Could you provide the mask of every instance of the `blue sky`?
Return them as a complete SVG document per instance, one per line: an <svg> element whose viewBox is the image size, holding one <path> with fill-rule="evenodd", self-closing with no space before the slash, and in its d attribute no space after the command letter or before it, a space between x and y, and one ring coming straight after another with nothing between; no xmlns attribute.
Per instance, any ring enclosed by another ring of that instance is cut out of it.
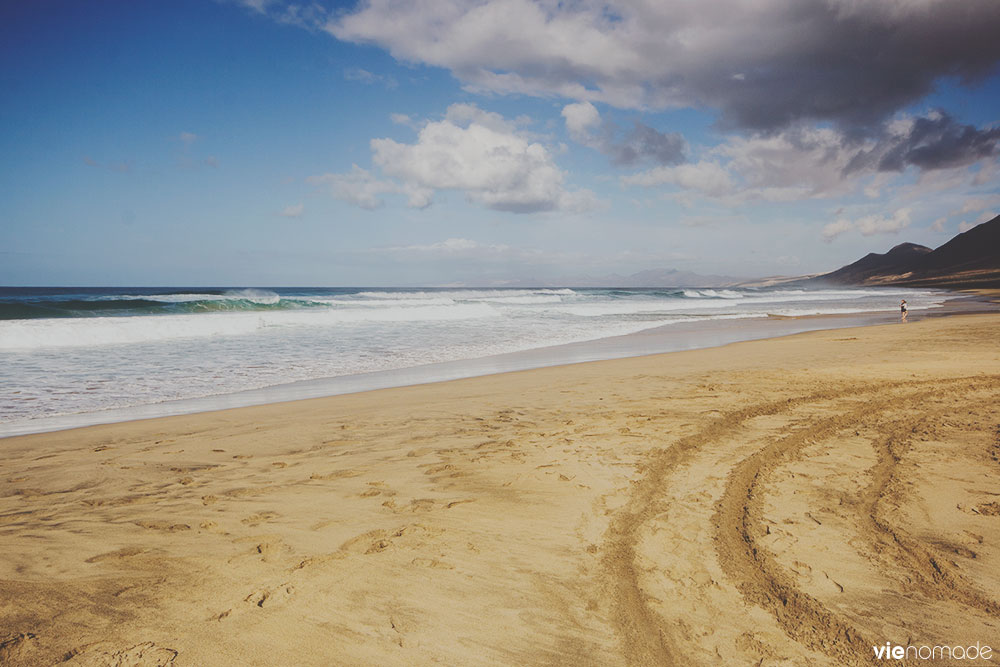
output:
<svg viewBox="0 0 1000 667"><path fill-rule="evenodd" d="M0 7L0 285L420 285L543 282L665 268L744 277L822 272L906 240L935 246L1000 211L997 162L1000 143L999 4L990 2L848 0L691 3L554 3L522 0L331 3L290 3L279 0L78 3L41 0Z"/></svg>

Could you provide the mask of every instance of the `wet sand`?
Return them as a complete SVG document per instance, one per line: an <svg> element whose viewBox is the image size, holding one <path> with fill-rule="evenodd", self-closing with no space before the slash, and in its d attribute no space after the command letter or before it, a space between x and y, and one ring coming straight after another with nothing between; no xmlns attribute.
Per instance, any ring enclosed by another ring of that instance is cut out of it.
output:
<svg viewBox="0 0 1000 667"><path fill-rule="evenodd" d="M991 645L995 665L1000 651L1000 314L921 319L904 324L815 332L703 350L554 367L420 386L0 439L0 665L446 664L689 665L873 665L873 644Z"/></svg>

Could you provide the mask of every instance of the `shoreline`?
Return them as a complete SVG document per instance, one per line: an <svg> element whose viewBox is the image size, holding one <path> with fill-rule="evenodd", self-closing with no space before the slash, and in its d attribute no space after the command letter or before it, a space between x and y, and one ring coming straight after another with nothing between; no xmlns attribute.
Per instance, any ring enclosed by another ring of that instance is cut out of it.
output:
<svg viewBox="0 0 1000 667"><path fill-rule="evenodd" d="M718 664L720 654L733 664L870 665L872 646L887 643L965 646L995 642L996 601L1000 598L1000 514L995 426L1000 422L1000 314L989 313L812 332L696 350L551 367L446 382L8 438L0 465L0 532L6 548L0 570L0 661L20 665L134 663L186 665L260 664Z"/></svg>
<svg viewBox="0 0 1000 667"><path fill-rule="evenodd" d="M357 393L397 387L409 387L553 366L662 354L685 350L713 348L739 342L782 337L804 332L878 325L899 320L894 315L879 311L800 316L776 316L711 320L654 327L634 333L469 359L435 363L376 372L312 379L234 392L95 411L51 416L16 422L0 423L0 440L27 434L54 432L97 425L183 415ZM950 316L967 312L993 312L996 308L983 306L994 303L990 290L953 293L940 307L910 312L915 321L928 316Z"/></svg>
<svg viewBox="0 0 1000 667"><path fill-rule="evenodd" d="M682 350L705 349L747 341L782 337L804 332L879 325L899 321L895 316L876 311L802 316L778 316L685 323L656 327L629 334L474 358L358 374L306 380L228 393L89 412L43 417L23 422L0 423L0 440L21 435L59 431L98 425L184 415L358 393L398 387L411 387L441 382L586 362L666 354ZM917 311L919 319L925 316L950 316L964 312L990 312L994 309L979 310L974 304L985 302L981 297L967 296L949 299L941 307ZM691 344L685 334L714 336L709 343ZM736 322L756 327L756 331L739 333ZM961 301L967 308L955 307Z"/></svg>

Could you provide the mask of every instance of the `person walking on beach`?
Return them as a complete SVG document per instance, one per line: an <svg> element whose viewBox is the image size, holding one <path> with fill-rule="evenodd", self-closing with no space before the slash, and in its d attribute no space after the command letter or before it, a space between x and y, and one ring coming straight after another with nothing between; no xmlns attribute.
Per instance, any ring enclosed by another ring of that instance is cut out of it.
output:
<svg viewBox="0 0 1000 667"><path fill-rule="evenodd" d="M905 322L907 319L908 309L906 300L901 300L900 308L901 312L901 321Z"/></svg>

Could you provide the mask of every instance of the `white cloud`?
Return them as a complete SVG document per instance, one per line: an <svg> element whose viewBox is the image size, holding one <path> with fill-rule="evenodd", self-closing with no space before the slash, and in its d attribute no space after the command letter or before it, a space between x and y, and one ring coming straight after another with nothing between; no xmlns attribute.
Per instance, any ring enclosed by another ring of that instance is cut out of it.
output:
<svg viewBox="0 0 1000 667"><path fill-rule="evenodd" d="M462 191L469 200L495 210L523 213L554 210L583 211L598 205L595 196L587 190L571 191L564 186L565 174L556 165L548 148L519 131L516 126L499 115L469 104L456 104L449 107L443 120L424 123L414 143L402 143L388 138L372 139L371 144L373 163L379 168L384 180L355 165L349 174L329 174L313 178L311 182L328 184L334 197L370 209L382 205L381 194L402 193L408 195L410 207L424 207L430 204L435 191Z"/></svg>
<svg viewBox="0 0 1000 667"><path fill-rule="evenodd" d="M600 125L601 121L600 114L594 105L588 102L567 104L560 113L565 120L566 127L573 139L581 143L587 143L590 139L590 133Z"/></svg>
<svg viewBox="0 0 1000 667"><path fill-rule="evenodd" d="M482 242L464 238L449 238L439 242L374 248L365 252L372 254L388 256L399 261L455 261L462 260L501 264L506 267L519 266L532 269L557 266L578 271L580 266L595 267L613 267L621 265L628 267L661 265L665 263L691 259L685 253L656 250L645 251L621 250L613 253L605 252L597 254L568 250L546 250L523 246Z"/></svg>
<svg viewBox="0 0 1000 667"><path fill-rule="evenodd" d="M180 133L177 138L187 147L191 146L198 138L198 135L190 132L185 132Z"/></svg>
<svg viewBox="0 0 1000 667"><path fill-rule="evenodd" d="M844 219L839 219L824 226L821 235L824 241L828 243L843 234L855 228L854 225L850 220Z"/></svg>
<svg viewBox="0 0 1000 667"><path fill-rule="evenodd" d="M271 5L275 4L276 0L235 0L240 4L246 7L256 13L265 14Z"/></svg>
<svg viewBox="0 0 1000 667"><path fill-rule="evenodd" d="M702 161L697 163L658 167L622 178L622 183L626 185L652 186L668 184L677 186L687 190L692 190L709 197L721 197L735 193L735 188L729 172L718 163L707 161Z"/></svg>
<svg viewBox="0 0 1000 667"><path fill-rule="evenodd" d="M821 236L826 243L849 231L856 230L866 237L881 234L894 234L911 225L911 212L908 208L898 209L891 217L876 215L863 216L854 220L842 218L825 226L821 232Z"/></svg>
<svg viewBox="0 0 1000 667"><path fill-rule="evenodd" d="M278 214L283 217L297 218L302 216L304 212L304 204L300 203L287 206Z"/></svg>
<svg viewBox="0 0 1000 667"><path fill-rule="evenodd" d="M982 213L971 221L962 221L959 225L959 230L962 232L966 232L975 227L996 217L996 212L992 210L982 211Z"/></svg>
<svg viewBox="0 0 1000 667"><path fill-rule="evenodd" d="M367 85L381 84L386 88L392 90L399 86L395 78L389 75L385 75L377 74L362 68L354 67L352 68L347 68L342 72L345 80L361 83Z"/></svg>
<svg viewBox="0 0 1000 667"><path fill-rule="evenodd" d="M246 7L253 13L268 16L279 23L297 26L309 30L315 30L324 25L329 19L329 11L316 2L305 4L290 3L283 0L227 0Z"/></svg>
<svg viewBox="0 0 1000 667"><path fill-rule="evenodd" d="M962 207L952 213L952 215L963 215L967 213L973 213L981 211L994 206L1000 205L1000 195L990 195L982 197L974 197L965 202ZM989 213L987 217L980 222L993 218L995 214Z"/></svg>
<svg viewBox="0 0 1000 667"><path fill-rule="evenodd" d="M771 135L742 137L733 135L706 152L700 162L669 167L661 166L621 178L623 185L653 186L667 184L696 192L707 197L725 199L734 204L750 201L797 201L842 195L871 180L869 173L844 174L855 152L864 147L844 148L844 139L840 133L831 129L796 128Z"/></svg>
<svg viewBox="0 0 1000 667"><path fill-rule="evenodd" d="M350 172L343 174L330 173L308 177L307 182L314 185L324 185L328 187L331 195L337 199L369 210L373 210L383 205L381 195L389 193L397 193L401 191L400 185L387 181L382 181L368 171L354 164Z"/></svg>
<svg viewBox="0 0 1000 667"><path fill-rule="evenodd" d="M473 257L484 258L492 256L511 255L524 255L525 251L513 248L504 244L486 244L463 238L450 238L443 241L427 244L419 244L404 246L393 246L379 249L383 252L425 257L432 256L454 258L460 257L467 258Z"/></svg>
<svg viewBox="0 0 1000 667"><path fill-rule="evenodd" d="M893 234L897 233L911 224L911 213L909 209L899 209L890 217L871 215L873 216L866 216L855 221L855 225L862 235L867 236L871 236L879 234Z"/></svg>

